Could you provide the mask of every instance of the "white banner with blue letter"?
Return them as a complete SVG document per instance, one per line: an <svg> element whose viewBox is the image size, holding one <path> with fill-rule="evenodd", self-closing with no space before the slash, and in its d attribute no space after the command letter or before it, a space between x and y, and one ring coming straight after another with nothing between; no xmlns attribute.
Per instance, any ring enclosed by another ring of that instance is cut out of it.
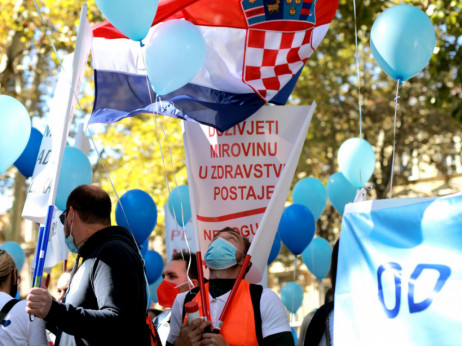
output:
<svg viewBox="0 0 462 346"><path fill-rule="evenodd" d="M341 233L335 299L334 326L334 345L460 345L462 340L462 193L443 197L414 199L396 199L362 202L348 205L344 214Z"/></svg>

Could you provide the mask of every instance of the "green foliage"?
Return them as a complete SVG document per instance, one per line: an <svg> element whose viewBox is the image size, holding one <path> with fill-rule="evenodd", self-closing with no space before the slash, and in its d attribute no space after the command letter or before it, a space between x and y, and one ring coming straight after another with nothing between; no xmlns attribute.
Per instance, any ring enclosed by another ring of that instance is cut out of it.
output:
<svg viewBox="0 0 462 346"><path fill-rule="evenodd" d="M155 234L163 234L164 216L163 207L169 195L169 191L177 185L186 184L186 170L182 137L181 121L163 116L154 116L150 114L143 114L136 117L125 119L116 124L109 124L104 132L96 136L96 141L104 147L104 151L101 156L106 169L99 163L96 170L94 180L101 182L102 188L111 193L114 206L117 199L111 185L113 184L119 197L128 190L135 189L140 189L150 194L157 206L158 212L158 223L155 229Z"/></svg>
<svg viewBox="0 0 462 346"><path fill-rule="evenodd" d="M408 1L406 2L420 8L429 14L437 31L437 47L428 67L399 87L399 103L396 128L396 153L393 186L407 185L412 172L412 157L418 157L421 167L434 168L435 174L446 175L449 171L444 159L449 155L460 154L454 152L454 136L461 134L461 126L452 119L460 116L461 88L460 62L461 28L461 4L454 1L438 1L428 2ZM353 2L341 0L337 14L317 52L309 60L293 93L293 104L308 104L315 100L318 105L310 128L294 182L306 176L312 176L325 183L330 175L338 171L336 152L345 139L360 136L357 76L355 53L355 33ZM361 126L362 136L372 144L376 152L376 169L371 180L373 188L368 198L388 198L390 186L393 137L394 100L396 89L396 82L382 72L373 59L369 42L370 31L374 21L380 13L388 7L402 2L386 1L356 1L359 70L361 90L362 116ZM318 234L332 241L339 235L341 217L329 204L318 223ZM406 188L403 195L418 195L422 193Z"/></svg>

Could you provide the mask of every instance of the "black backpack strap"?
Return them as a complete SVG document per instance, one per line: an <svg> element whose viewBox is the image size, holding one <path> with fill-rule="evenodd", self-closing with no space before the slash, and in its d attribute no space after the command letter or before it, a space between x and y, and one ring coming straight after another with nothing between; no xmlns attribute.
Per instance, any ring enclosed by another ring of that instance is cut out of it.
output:
<svg viewBox="0 0 462 346"><path fill-rule="evenodd" d="M20 301L16 299L12 299L6 303L3 307L0 312L0 322L1 324L8 313L15 304L19 302Z"/></svg>
<svg viewBox="0 0 462 346"><path fill-rule="evenodd" d="M258 344L262 344L263 340L262 329L262 322L260 306L261 296L263 291L263 287L260 285L250 284L249 288L254 312L255 323L255 327Z"/></svg>
<svg viewBox="0 0 462 346"><path fill-rule="evenodd" d="M310 323L307 328L305 340L304 345L313 346L317 346L322 338L326 328L326 322L328 317L330 313L334 307L334 302L329 302L320 307L315 313Z"/></svg>
<svg viewBox="0 0 462 346"><path fill-rule="evenodd" d="M185 304L193 300L195 296L196 296L200 289L200 287L195 287L190 291L188 292L183 303L182 317L181 321L184 321L185 315L186 315Z"/></svg>

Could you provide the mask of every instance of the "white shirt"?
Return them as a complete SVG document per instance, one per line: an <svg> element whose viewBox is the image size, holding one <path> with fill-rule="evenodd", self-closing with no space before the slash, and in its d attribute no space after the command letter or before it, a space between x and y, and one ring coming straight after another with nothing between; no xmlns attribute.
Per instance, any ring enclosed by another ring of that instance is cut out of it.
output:
<svg viewBox="0 0 462 346"><path fill-rule="evenodd" d="M169 334L170 328L170 322L171 310L169 310L161 313L153 319L153 324L156 329L162 344L162 345L166 345L167 338Z"/></svg>
<svg viewBox="0 0 462 346"><path fill-rule="evenodd" d="M35 346L48 345L45 329L45 322L36 316L32 323L29 319L29 315L25 312L26 302L24 299L15 304L5 317L4 321L0 326L0 346L18 346L31 345ZM8 294L0 291L0 310L9 301L13 298Z"/></svg>
<svg viewBox="0 0 462 346"><path fill-rule="evenodd" d="M264 338L271 335L283 332L291 332L286 311L282 302L278 296L270 289L264 288L261 296L260 305L262 324L262 337ZM178 294L173 305L170 323L170 333L167 339L168 342L173 344L179 335L181 325L183 324L182 315L184 302L187 292ZM230 291L214 299L209 293L210 310L212 323L215 326L218 321L227 299L230 293Z"/></svg>

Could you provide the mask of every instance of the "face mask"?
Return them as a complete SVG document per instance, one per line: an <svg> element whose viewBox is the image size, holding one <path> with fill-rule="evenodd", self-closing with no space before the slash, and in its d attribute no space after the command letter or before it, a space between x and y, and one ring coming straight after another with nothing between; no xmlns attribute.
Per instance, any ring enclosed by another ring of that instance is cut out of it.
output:
<svg viewBox="0 0 462 346"><path fill-rule="evenodd" d="M229 268L233 266L237 263L236 254L237 249L234 245L222 238L217 238L209 247L205 254L204 259L208 267L213 269L220 270Z"/></svg>
<svg viewBox="0 0 462 346"><path fill-rule="evenodd" d="M18 279L18 274L16 269L16 274L15 276L13 271L12 276L12 278L10 290L10 295L14 298L16 297L18 288L18 283L17 285Z"/></svg>
<svg viewBox="0 0 462 346"><path fill-rule="evenodd" d="M72 234L72 225L71 223L71 228L69 236L65 238L65 243L70 252L74 253L78 253L78 249L74 242L74 240Z"/></svg>
<svg viewBox="0 0 462 346"><path fill-rule="evenodd" d="M157 295L158 301L160 305L167 308L171 308L173 305L175 299L179 292L178 286L180 286L184 284L184 283L176 286L172 283L168 281L164 280L160 283L160 284L157 289Z"/></svg>

